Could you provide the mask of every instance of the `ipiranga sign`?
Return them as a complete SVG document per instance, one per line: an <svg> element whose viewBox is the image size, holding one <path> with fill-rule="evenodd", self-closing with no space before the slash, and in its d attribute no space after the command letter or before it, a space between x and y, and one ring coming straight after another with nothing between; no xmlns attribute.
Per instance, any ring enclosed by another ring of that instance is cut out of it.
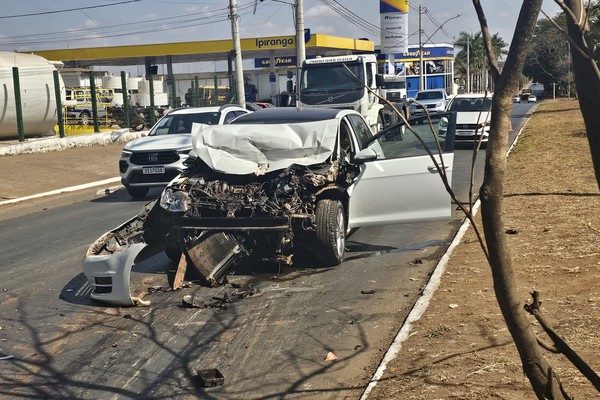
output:
<svg viewBox="0 0 600 400"><path fill-rule="evenodd" d="M385 54L402 53L407 51L408 31L408 20L409 0L380 0L380 17L381 39L381 53Z"/></svg>

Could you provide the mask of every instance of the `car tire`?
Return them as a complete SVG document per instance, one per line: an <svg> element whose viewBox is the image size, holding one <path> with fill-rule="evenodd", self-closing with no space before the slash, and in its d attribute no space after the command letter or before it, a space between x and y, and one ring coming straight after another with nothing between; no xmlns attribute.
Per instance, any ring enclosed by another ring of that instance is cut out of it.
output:
<svg viewBox="0 0 600 400"><path fill-rule="evenodd" d="M84 111L80 113L79 118L81 125L90 125L90 120L91 116L89 112L88 111Z"/></svg>
<svg viewBox="0 0 600 400"><path fill-rule="evenodd" d="M340 264L343 260L345 248L345 214L344 209L340 201L328 199L324 199L317 203L316 214L316 251L318 259L327 266L335 266Z"/></svg>
<svg viewBox="0 0 600 400"><path fill-rule="evenodd" d="M137 199L144 199L148 193L149 189L148 187L128 187L130 186L126 187L128 193L132 198Z"/></svg>
<svg viewBox="0 0 600 400"><path fill-rule="evenodd" d="M171 248L167 248L164 250L166 255L169 259L173 261L178 262L180 261L182 252L179 248L175 247Z"/></svg>

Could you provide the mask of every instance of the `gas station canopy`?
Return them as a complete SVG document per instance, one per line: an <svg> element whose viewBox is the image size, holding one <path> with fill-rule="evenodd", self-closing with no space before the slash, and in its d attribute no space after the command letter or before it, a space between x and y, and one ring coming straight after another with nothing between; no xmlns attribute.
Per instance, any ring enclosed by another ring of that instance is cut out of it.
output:
<svg viewBox="0 0 600 400"><path fill-rule="evenodd" d="M170 43L83 48L33 51L33 53L51 61L61 61L74 67L83 65L106 66L121 66L157 64L170 64L227 60L233 49L233 39L220 40ZM296 36L274 36L268 37L240 39L242 58L247 59L266 57L293 57L296 53ZM374 43L366 39L353 39L320 34L311 34L308 29L305 35L305 46L307 56L321 55L332 52L374 52Z"/></svg>

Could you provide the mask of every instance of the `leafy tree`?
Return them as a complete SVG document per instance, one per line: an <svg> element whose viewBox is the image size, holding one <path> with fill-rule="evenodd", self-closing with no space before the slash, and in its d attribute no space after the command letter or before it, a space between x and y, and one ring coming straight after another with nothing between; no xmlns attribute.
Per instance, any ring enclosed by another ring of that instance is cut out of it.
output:
<svg viewBox="0 0 600 400"><path fill-rule="evenodd" d="M466 87L468 73L471 77L472 81L472 91L477 92L483 91L489 89L488 78L488 69L485 48L481 32L473 34L468 32L464 32L459 33L459 37L454 44L463 48L455 57L455 73ZM502 56L506 54L507 43L496 33L491 38L492 44L496 57L496 62Z"/></svg>
<svg viewBox="0 0 600 400"><path fill-rule="evenodd" d="M523 73L534 81L542 83L548 89L554 84L558 85L557 89L559 94L565 94L570 92L570 86L573 80L571 70L571 61L568 42L556 27L556 24L566 30L566 21L563 13L551 20L547 19L542 19L537 24L529 51Z"/></svg>

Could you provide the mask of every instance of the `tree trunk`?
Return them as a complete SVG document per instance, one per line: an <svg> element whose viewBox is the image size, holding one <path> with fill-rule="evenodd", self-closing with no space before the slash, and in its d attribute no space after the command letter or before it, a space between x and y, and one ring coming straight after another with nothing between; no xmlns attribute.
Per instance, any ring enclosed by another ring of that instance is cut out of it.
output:
<svg viewBox="0 0 600 400"><path fill-rule="evenodd" d="M479 0L473 0L485 38L488 61L495 84L491 115L491 128L486 153L484 181L480 191L482 208L482 220L492 273L496 298L510 333L518 350L524 370L538 399L563 399L568 398L553 375L551 367L543 356L522 304L522 296L519 296L514 276L511 255L507 244L503 219L503 192L506 168L506 151L508 143L508 130L512 108L512 97L518 87L518 80L524 65L527 47L533 34L542 0L524 0L519 16L513 38L504 68L500 75L492 54L491 39L485 18Z"/></svg>
<svg viewBox="0 0 600 400"><path fill-rule="evenodd" d="M585 125L598 187L600 188L600 111L600 72L596 63L593 58L594 45L590 35L586 12L581 0L565 0L564 3L571 12L573 17L567 17L568 34L574 45L570 47L578 99Z"/></svg>

